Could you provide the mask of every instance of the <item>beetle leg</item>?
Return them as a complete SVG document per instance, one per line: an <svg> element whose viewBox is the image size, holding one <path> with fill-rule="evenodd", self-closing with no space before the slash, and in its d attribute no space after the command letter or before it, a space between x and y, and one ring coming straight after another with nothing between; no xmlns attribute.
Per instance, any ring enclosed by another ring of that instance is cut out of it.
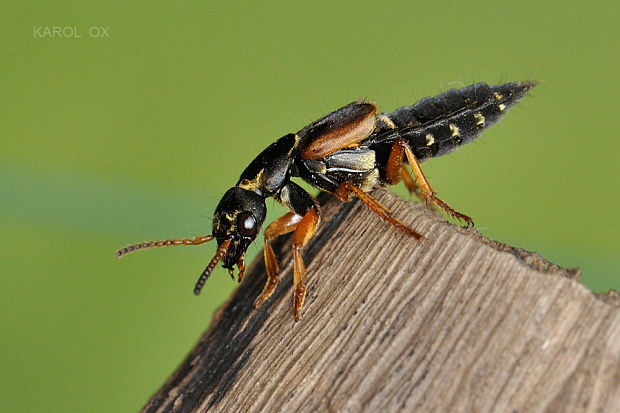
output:
<svg viewBox="0 0 620 413"><path fill-rule="evenodd" d="M401 166L401 175L403 179L403 181L409 192L413 194L419 199L423 199L423 195L421 193L420 189L410 174L405 168Z"/></svg>
<svg viewBox="0 0 620 413"><path fill-rule="evenodd" d="M301 254L301 250L316 231L320 218L320 208L314 199L302 188L293 182L289 182L273 197L292 211L271 223L265 230L264 249L264 256L267 275L267 282L262 292L255 301L254 305L257 309L271 296L278 282L278 264L269 240L281 235L294 231L293 240L293 248L294 270L293 274L294 282L294 304L293 311L295 320L298 321L305 296L305 268Z"/></svg>
<svg viewBox="0 0 620 413"><path fill-rule="evenodd" d="M242 280L245 270L245 265L244 256L241 256L238 261L237 263L238 271L239 269L238 278L238 279L239 284Z"/></svg>
<svg viewBox="0 0 620 413"><path fill-rule="evenodd" d="M402 146L408 161L419 185L424 198L432 202L447 213L449 215L459 220L465 221L468 227L474 225L473 219L455 210L442 200L435 196L435 193L430 184L424 175L418 162L411 148L405 139L399 139L396 143Z"/></svg>
<svg viewBox="0 0 620 413"><path fill-rule="evenodd" d="M305 281L305 268L301 254L301 249L314 234L318 225L320 217L318 210L312 207L304 216L298 225L294 233L293 238L294 268L294 305L293 312L295 320L298 321L300 317L300 312L303 306L306 290Z"/></svg>
<svg viewBox="0 0 620 413"><path fill-rule="evenodd" d="M392 146L388 160L386 170L386 176L387 180L391 185L395 185L402 179L410 193L415 194L419 199L423 199L418 186L403 165L404 153L404 148L400 141L405 141L402 139L398 139Z"/></svg>
<svg viewBox="0 0 620 413"><path fill-rule="evenodd" d="M396 184L400 181L402 177L401 172L403 163L404 155L404 149L399 140L392 145L389 156L386 168L386 177L388 182L392 185Z"/></svg>
<svg viewBox="0 0 620 413"><path fill-rule="evenodd" d="M293 312L295 320L298 321L305 297L305 268L300 250L304 247L315 232L320 220L320 208L317 202L302 188L293 182L290 182L277 194L276 199L281 203L290 209L301 218L296 225L293 237L293 248L294 270L293 274L294 282L294 301Z"/></svg>
<svg viewBox="0 0 620 413"><path fill-rule="evenodd" d="M345 202L350 200L350 194L353 193L374 212L398 230L418 240L422 239L422 235L421 235L398 220L394 218L391 211L370 195L354 185L351 181L346 181L340 184L334 195Z"/></svg>
<svg viewBox="0 0 620 413"><path fill-rule="evenodd" d="M278 274L279 269L276 257L269 241L270 240L284 234L294 231L303 217L293 212L289 212L272 222L264 231L264 258L267 277L266 283L261 293L256 299L254 303L255 308L259 308L272 294L279 281Z"/></svg>

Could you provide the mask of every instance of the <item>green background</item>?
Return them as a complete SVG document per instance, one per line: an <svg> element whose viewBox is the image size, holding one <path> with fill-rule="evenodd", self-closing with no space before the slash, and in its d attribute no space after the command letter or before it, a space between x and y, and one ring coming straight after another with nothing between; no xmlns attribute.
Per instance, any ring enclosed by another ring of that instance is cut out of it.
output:
<svg viewBox="0 0 620 413"><path fill-rule="evenodd" d="M618 99L618 2L477 2L473 3L357 2L278 3L225 5L208 2L21 2L2 6L0 33L1 143L0 147L1 277L0 411L134 411L140 408L188 352L210 320L213 311L235 287L223 270L216 270L199 299L192 295L193 284L213 253L213 246L161 250L115 260L114 249L130 242L209 233L212 212L220 197L256 153L274 140L351 101L369 97L387 111L450 88L482 81L493 83L529 79L540 80L539 86L481 139L448 156L425 163L423 168L441 197L476 220L477 226L486 236L536 252L560 265L583 268L583 283L598 292L620 287L618 164L620 153ZM34 28L43 26L77 27L73 37L55 39L35 37ZM91 38L91 27L107 27L109 37ZM283 212L269 201L269 220Z"/></svg>

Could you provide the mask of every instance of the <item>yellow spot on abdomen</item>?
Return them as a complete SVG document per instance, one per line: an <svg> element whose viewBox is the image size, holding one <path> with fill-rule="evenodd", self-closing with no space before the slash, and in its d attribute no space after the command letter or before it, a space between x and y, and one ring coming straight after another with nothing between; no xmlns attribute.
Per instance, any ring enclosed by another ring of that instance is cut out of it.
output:
<svg viewBox="0 0 620 413"><path fill-rule="evenodd" d="M479 112L474 114L474 117L476 121L476 125L482 128L485 126L485 117Z"/></svg>
<svg viewBox="0 0 620 413"><path fill-rule="evenodd" d="M451 131L451 137L454 138L459 137L460 135L460 129L454 124L450 123L449 126L449 127Z"/></svg>
<svg viewBox="0 0 620 413"><path fill-rule="evenodd" d="M498 106L499 110L503 112L506 108L505 104L501 103L503 104L499 104Z"/></svg>
<svg viewBox="0 0 620 413"><path fill-rule="evenodd" d="M430 146L434 144L435 142L434 136L431 134L427 134L426 137L426 146Z"/></svg>

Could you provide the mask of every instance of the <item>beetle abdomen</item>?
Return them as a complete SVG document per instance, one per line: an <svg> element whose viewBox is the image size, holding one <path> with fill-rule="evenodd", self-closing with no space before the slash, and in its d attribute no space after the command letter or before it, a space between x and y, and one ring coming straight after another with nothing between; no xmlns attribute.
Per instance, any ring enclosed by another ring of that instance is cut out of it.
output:
<svg viewBox="0 0 620 413"><path fill-rule="evenodd" d="M504 115L505 111L521 99L530 88L534 86L535 82L515 82L490 86L482 82L462 89L452 89L434 97L427 97L410 106L404 106L391 113L378 115L376 131L370 136L371 146L390 144L400 138L405 138L408 142L419 161L429 158L444 155L454 150L459 146L477 138L483 130L496 122Z"/></svg>

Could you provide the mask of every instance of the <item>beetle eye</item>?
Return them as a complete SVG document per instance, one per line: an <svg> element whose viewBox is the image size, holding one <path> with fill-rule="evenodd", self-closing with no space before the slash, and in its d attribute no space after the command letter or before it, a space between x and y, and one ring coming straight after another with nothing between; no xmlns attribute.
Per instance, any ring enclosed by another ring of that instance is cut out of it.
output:
<svg viewBox="0 0 620 413"><path fill-rule="evenodd" d="M238 215L237 220L237 226L239 233L245 236L254 236L257 231L256 221L250 212L242 212Z"/></svg>

